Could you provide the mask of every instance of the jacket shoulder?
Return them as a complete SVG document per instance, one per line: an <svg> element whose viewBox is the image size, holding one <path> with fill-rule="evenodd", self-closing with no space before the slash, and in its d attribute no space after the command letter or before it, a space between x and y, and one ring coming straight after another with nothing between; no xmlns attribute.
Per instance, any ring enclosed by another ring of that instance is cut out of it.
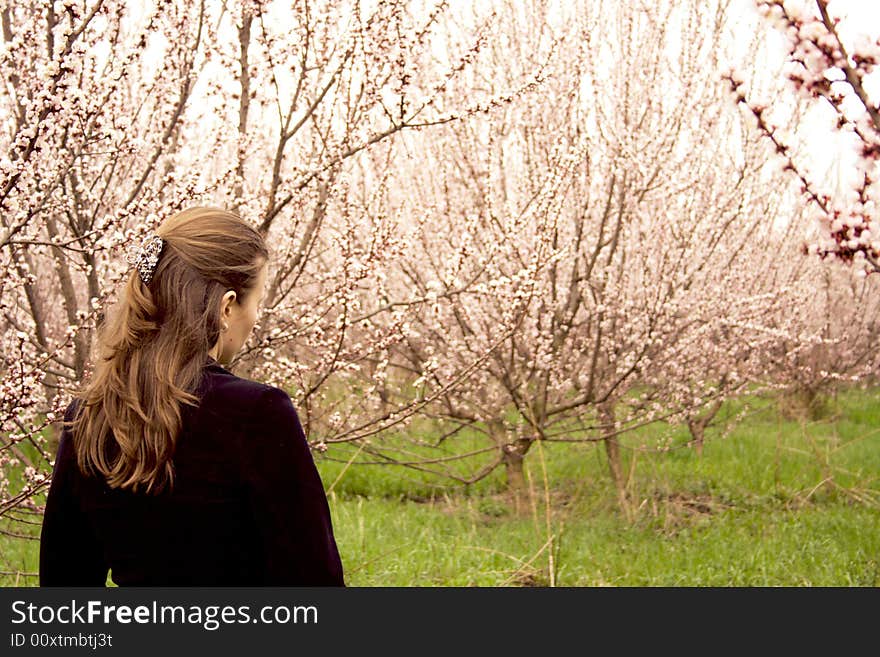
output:
<svg viewBox="0 0 880 657"><path fill-rule="evenodd" d="M226 416L235 416L246 417L251 416L258 407L262 398L267 395L271 395L280 393L287 394L281 389L271 385L237 376L227 371L218 371L210 370L205 373L209 380L201 404L202 412Z"/></svg>

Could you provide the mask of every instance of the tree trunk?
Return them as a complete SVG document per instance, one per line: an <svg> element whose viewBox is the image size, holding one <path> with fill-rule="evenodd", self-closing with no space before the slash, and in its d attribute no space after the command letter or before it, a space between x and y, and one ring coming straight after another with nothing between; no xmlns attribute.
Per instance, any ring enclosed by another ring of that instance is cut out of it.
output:
<svg viewBox="0 0 880 657"><path fill-rule="evenodd" d="M515 513L518 515L525 513L528 509L527 498L528 491L525 480L523 463L524 461L524 455L519 453L515 447L507 446L502 447L502 457L505 468L507 486L507 490L511 498Z"/></svg>
<svg viewBox="0 0 880 657"><path fill-rule="evenodd" d="M507 492L510 498L514 511L518 514L526 513L530 507L528 503L528 489L525 478L524 469L524 458L531 444L529 440L519 439L512 443L509 442L509 434L502 421L495 420L488 423L488 427L493 440L500 448L505 469Z"/></svg>
<svg viewBox="0 0 880 657"><path fill-rule="evenodd" d="M705 424L699 420L688 420L688 427L692 438L690 442L694 446L697 456L702 458L702 451L704 442Z"/></svg>
<svg viewBox="0 0 880 657"><path fill-rule="evenodd" d="M722 406L722 400L716 400L707 410L704 415L695 417L688 420L688 427L692 437L691 444L694 445L697 455L701 458L704 441L705 430Z"/></svg>
<svg viewBox="0 0 880 657"><path fill-rule="evenodd" d="M614 425L615 421L614 408L609 404L602 404L599 410L602 426L603 440L608 460L610 475L617 494L619 506L627 518L630 519L630 513L628 497L626 490L626 479L624 475L620 448Z"/></svg>

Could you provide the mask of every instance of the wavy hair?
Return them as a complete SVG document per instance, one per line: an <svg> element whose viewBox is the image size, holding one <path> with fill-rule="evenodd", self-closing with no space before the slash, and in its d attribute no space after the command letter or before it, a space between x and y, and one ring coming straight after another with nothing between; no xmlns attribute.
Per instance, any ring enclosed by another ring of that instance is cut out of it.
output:
<svg viewBox="0 0 880 657"><path fill-rule="evenodd" d="M220 337L220 304L225 291L234 290L240 304L255 286L260 270L270 255L262 235L234 213L217 208L197 207L169 216L154 232L166 241L149 284L145 285L134 267L118 303L98 335L94 367L88 382L80 388L78 410L70 423L78 464L83 473L102 476L110 487L156 494L173 485L174 472L172 459L181 425L183 404L197 408L200 400L195 396L210 349Z"/></svg>

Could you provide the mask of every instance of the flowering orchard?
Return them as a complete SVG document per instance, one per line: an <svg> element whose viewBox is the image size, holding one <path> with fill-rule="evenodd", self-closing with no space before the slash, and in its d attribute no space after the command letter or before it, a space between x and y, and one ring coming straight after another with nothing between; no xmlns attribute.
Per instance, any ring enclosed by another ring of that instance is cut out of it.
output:
<svg viewBox="0 0 880 657"><path fill-rule="evenodd" d="M429 401L422 412L440 427L433 455L418 432L402 432L408 448L392 440L357 446L383 463L405 463L467 484L502 468L514 491L524 489L523 461L537 441L601 441L622 506L627 509L626 476L618 436L634 428L660 420L686 422L698 448L723 399L755 385L776 388L846 377L850 380L875 372L876 359L855 354L876 336L877 304L863 304L864 318L824 306L814 291L826 267L801 257L801 218L788 176L768 158L766 143L730 101L723 77L724 3L676 3L614 9L572 5L556 17L566 28L555 29L552 20L529 21L510 11L502 19L507 37L491 42L477 68L486 80L508 87L520 71L510 63L510 51L538 56L547 48L546 81L519 101L493 109L483 119L446 126L418 138L418 159L428 164L414 175L410 160L400 163L418 190L407 202L434 210L438 230L413 261L400 260L404 276L433 299L415 318L415 334L392 346L392 364L411 375L395 392L404 400L416 394ZM487 353L486 362L460 383L459 373ZM837 271L832 285L843 296L850 277ZM484 258L461 264L462 249ZM845 340L846 359L830 355Z"/></svg>
<svg viewBox="0 0 880 657"><path fill-rule="evenodd" d="M312 437L332 431L340 412L326 391L343 387L369 356L405 335L407 315L423 301L407 287L384 282L383 272L427 227L400 215L386 199L390 173L381 163L394 155L401 134L458 121L523 94L534 79L495 95L483 93L468 75L480 56L493 15L476 16L474 30L463 35L451 29L447 3L384 2L374 6L343 2L260 3L170 2L143 5L115 0L68 1L51 3L9 2L2 5L3 48L0 62L5 82L0 100L5 155L0 162L0 197L3 225L0 235L2 367L0 515L38 513L32 497L46 485L54 447L45 441L43 429L54 429L76 383L88 376L90 347L121 281L132 273L125 256L168 214L198 202L233 207L265 233L274 254L264 315L240 361L242 372L291 388ZM374 410L357 396L348 395L357 414L344 408L348 428L398 420L391 409ZM11 484L7 475L24 465L27 480Z"/></svg>
<svg viewBox="0 0 880 657"><path fill-rule="evenodd" d="M503 469L513 490L522 489L524 461L536 443L593 440L602 445L622 506L628 505L620 434L649 422L685 422L699 446L722 401L748 387L813 387L873 377L877 314L874 276L858 281L847 269L800 254L805 220L817 205L839 238L837 253L874 262L870 233L877 123L854 117L844 122L865 145L858 190L834 201L801 175L810 203L803 203L795 179L773 161L774 150L789 156L758 108L743 114L730 99L730 84L750 103L739 79L754 70L727 50L733 4L723 1L606 4L539 0L476 3L361 1L132 3L119 0L60 0L50 4L10 0L1 5L2 39L0 211L0 513L19 534L40 514L39 495L49 481L59 418L76 384L89 375L91 345L131 268L125 258L165 216L191 204L232 207L266 235L272 254L264 310L235 367L236 373L289 389L315 447L340 460L358 455L466 483ZM869 72L869 50L851 58L853 87ZM785 6L774 20L803 21ZM828 37L817 24L806 31L822 44Z"/></svg>

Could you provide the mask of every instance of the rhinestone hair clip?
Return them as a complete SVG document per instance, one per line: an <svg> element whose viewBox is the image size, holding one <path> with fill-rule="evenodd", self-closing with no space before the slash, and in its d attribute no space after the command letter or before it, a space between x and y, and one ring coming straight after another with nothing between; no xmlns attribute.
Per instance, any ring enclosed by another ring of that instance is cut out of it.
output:
<svg viewBox="0 0 880 657"><path fill-rule="evenodd" d="M141 278L144 284L148 285L152 279L156 265L161 254L165 241L160 237L156 235L152 235L143 244L138 252L135 264L139 272Z"/></svg>

